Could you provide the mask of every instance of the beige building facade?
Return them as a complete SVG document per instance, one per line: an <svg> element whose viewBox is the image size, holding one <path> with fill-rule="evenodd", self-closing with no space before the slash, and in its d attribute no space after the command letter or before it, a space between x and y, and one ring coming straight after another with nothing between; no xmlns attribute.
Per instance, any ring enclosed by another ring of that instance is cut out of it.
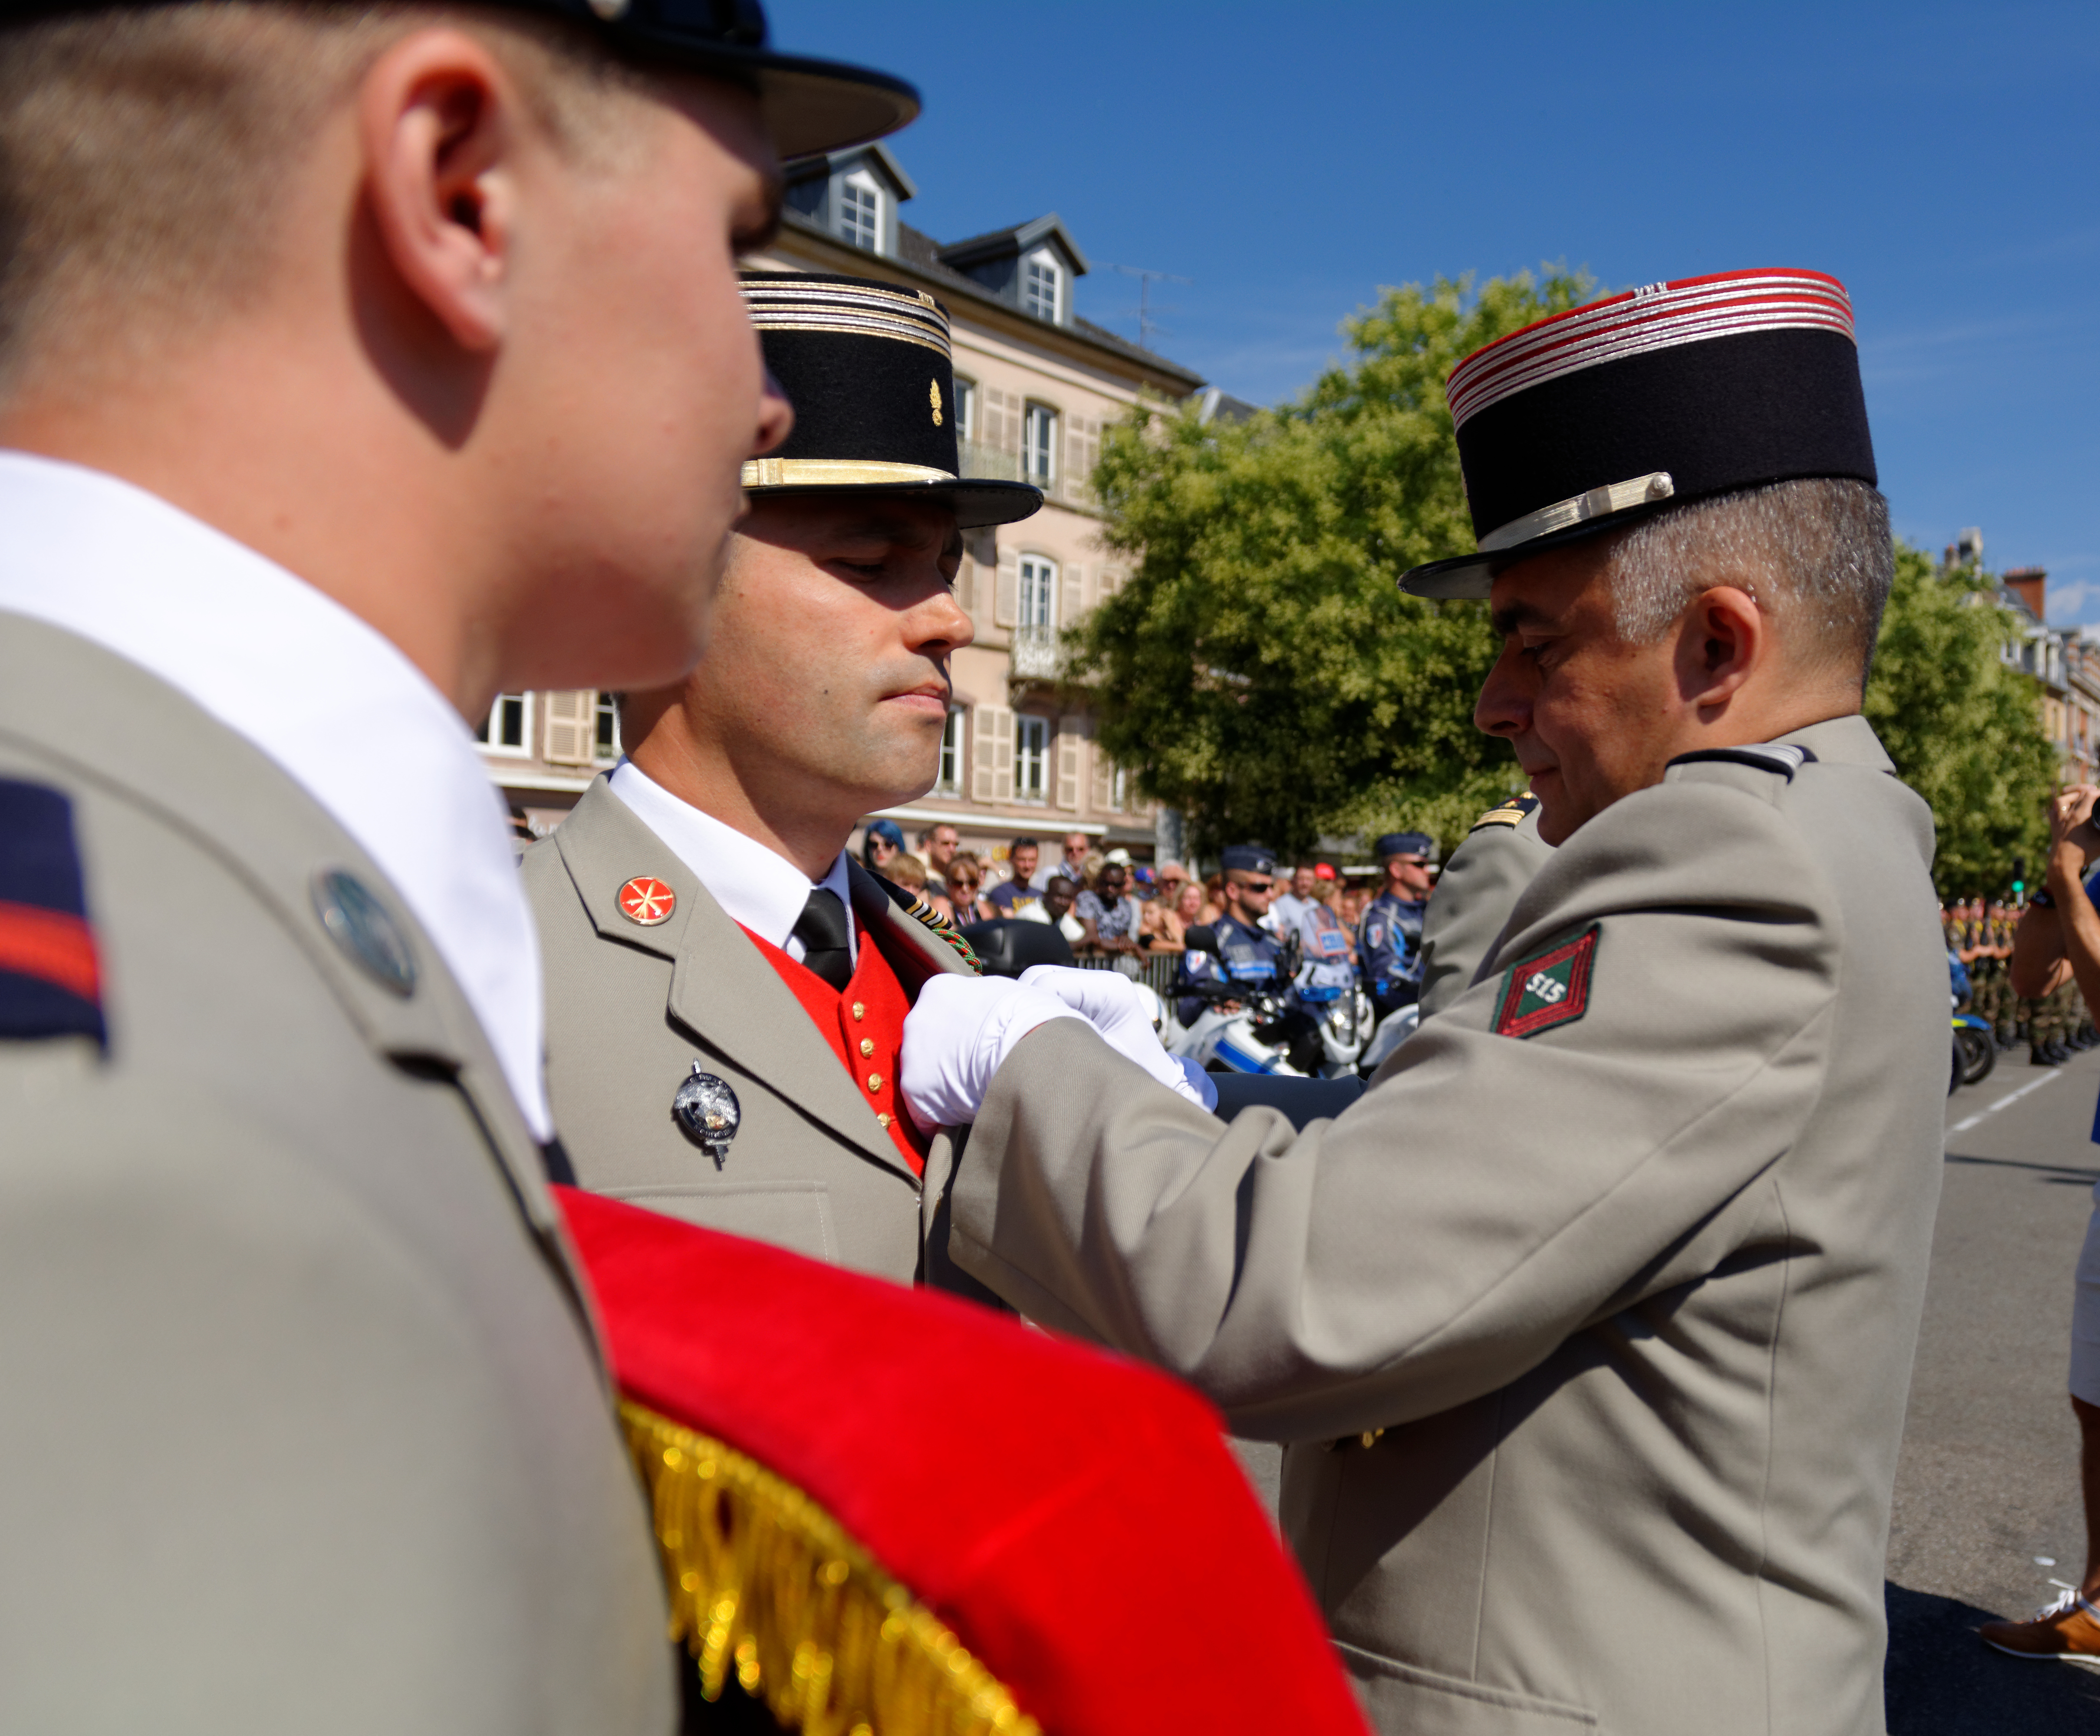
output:
<svg viewBox="0 0 2100 1736"><path fill-rule="evenodd" d="M2088 644L2081 629L2053 628L2045 624L2047 571L2038 566L2012 569L2003 574L2000 598L2023 623L2021 640L2006 648L2005 657L2035 679L2040 690L2042 729L2056 750L2060 784L2093 782L2100 771L2100 645Z"/></svg>
<svg viewBox="0 0 2100 1736"><path fill-rule="evenodd" d="M1063 633L1121 585L1128 562L1100 544L1101 514L1089 487L1104 429L1140 399L1181 400L1203 386L1199 377L1074 315L1072 289L1088 262L1056 215L944 245L900 222L897 209L916 191L891 152L879 144L799 165L791 170L788 214L778 241L752 265L882 279L933 294L951 314L964 474L1035 482L1047 496L1043 510L1021 523L969 533L955 592L975 624L976 641L953 657L954 697L936 786L922 798L885 811L912 840L934 823L955 825L967 847L999 861L1016 835L1053 839L1075 831L1142 861L1154 856L1158 815L1136 796L1127 773L1099 749L1088 696L1064 679ZM620 750L611 694L583 692L502 695L483 733L490 776L543 834Z"/></svg>

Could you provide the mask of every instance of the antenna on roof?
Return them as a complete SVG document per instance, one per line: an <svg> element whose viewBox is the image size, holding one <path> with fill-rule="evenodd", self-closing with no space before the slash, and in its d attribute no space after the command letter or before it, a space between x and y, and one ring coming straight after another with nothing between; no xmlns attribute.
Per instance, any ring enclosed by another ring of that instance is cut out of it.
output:
<svg viewBox="0 0 2100 1736"><path fill-rule="evenodd" d="M1170 281L1187 284L1193 283L1191 279L1174 274L1099 261L1103 267L1138 278L1140 282L1140 302L1137 311L1140 346L1149 350L1154 348L1152 338L1160 328L1153 318L1149 295L1150 284L1155 281ZM1166 312L1177 312L1179 309L1170 306L1162 309Z"/></svg>

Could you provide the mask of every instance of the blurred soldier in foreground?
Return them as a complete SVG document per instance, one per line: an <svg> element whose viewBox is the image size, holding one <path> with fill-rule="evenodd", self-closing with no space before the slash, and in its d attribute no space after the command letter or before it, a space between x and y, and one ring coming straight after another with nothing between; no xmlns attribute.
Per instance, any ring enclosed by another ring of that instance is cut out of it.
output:
<svg viewBox="0 0 2100 1736"><path fill-rule="evenodd" d="M955 1258L1028 1315L1183 1372L1224 1405L1237 1433L1288 1439L1282 1515L1375 1722L1387 1730L1481 1733L1595 1725L1618 1736L1870 1736L1882 1729L1882 1570L1889 1506L1939 1183L1948 1041L1926 804L1901 785L1858 705L1893 566L1843 287L1819 273L1763 271L1654 285L1529 327L1467 359L1447 384L1480 551L1410 575L1418 595L1489 597L1502 650L1476 707L1481 727L1511 740L1555 852L1517 902L1484 975L1410 1038L1361 1099L1299 1133L1276 1110L1247 1108L1226 1129L1150 1084L1034 985L942 980L923 995L906 1032L907 1099L928 1121L975 1121L953 1192Z"/></svg>
<svg viewBox="0 0 2100 1736"><path fill-rule="evenodd" d="M885 77L770 55L757 6L602 24L582 4L518 11L217 5L0 12L0 1728L23 1730L408 1733L664 1732L675 1716L660 1574L577 1274L545 1183L538 958L504 820L469 731L499 689L674 682L698 654L743 459L787 430L738 296L734 259L777 220L778 156L840 147L903 124L916 98Z"/></svg>
<svg viewBox="0 0 2100 1736"><path fill-rule="evenodd" d="M547 963L549 1091L567 1148L584 1187L905 1282L946 1276L925 1196L939 1201L951 1156L946 1135L926 1135L898 1111L894 1079L903 1018L929 975L973 970L952 924L844 853L863 814L922 795L934 783L951 695L950 655L973 634L951 591L964 531L1013 522L1039 509L1041 493L1025 482L959 480L948 317L933 297L887 282L752 271L742 285L770 369L796 407L796 427L780 454L745 466L754 509L732 537L708 652L682 684L627 694L621 706L629 759L593 786L523 869Z"/></svg>

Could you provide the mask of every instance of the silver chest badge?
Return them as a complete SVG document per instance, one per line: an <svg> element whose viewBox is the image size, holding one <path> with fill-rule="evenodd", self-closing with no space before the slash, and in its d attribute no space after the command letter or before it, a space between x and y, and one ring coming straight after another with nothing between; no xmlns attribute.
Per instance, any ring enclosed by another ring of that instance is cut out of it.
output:
<svg viewBox="0 0 2100 1736"><path fill-rule="evenodd" d="M671 1108L674 1118L686 1135L712 1158L718 1170L724 1166L730 1144L740 1125L740 1107L734 1091L726 1081L704 1070L697 1060L693 1063L691 1073L678 1087Z"/></svg>

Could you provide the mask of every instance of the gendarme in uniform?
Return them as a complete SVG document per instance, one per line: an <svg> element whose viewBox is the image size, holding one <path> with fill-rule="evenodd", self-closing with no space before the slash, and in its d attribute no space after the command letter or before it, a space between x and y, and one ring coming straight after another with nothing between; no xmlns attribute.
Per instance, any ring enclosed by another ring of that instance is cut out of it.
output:
<svg viewBox="0 0 2100 1736"><path fill-rule="evenodd" d="M1356 1104L1298 1133L1274 1110L1246 1108L1226 1128L1149 1082L1076 1020L1051 1019L1006 1049L981 1100L953 1194L955 1259L1030 1316L1182 1372L1225 1408L1235 1434L1287 1440L1281 1516L1376 1724L1391 1732L1612 1731L1615 1736L1875 1736L1882 1730L1882 1569L1889 1509L1939 1179L1947 1042L1926 805L1898 781L1872 729L1842 702L1770 742L1691 751L1582 818L1522 892L1477 980L1416 1032ZM1833 478L1868 523L1873 470L1846 296L1818 273L1766 272L1652 286L1527 328L1462 362L1449 386L1482 555L1410 575L1442 595L1483 595L1491 567L1634 515L1793 478ZM907 1041L907 1078L930 1077L970 1024L926 1022ZM1560 567L1533 567L1510 595L1532 607Z"/></svg>
<svg viewBox="0 0 2100 1736"><path fill-rule="evenodd" d="M527 853L523 875L540 934L548 986L548 1078L556 1115L581 1185L662 1211L898 1280L973 1284L946 1267L933 1214L951 1161L949 1135L924 1136L905 1115L896 1091L897 1055L905 1016L929 975L973 971L966 950L911 897L838 854L818 881L774 850L666 789L629 761L594 783L552 837ZM746 465L745 485L777 512L794 512L810 500L913 499L946 505L964 530L1011 522L1038 509L1041 495L1026 484L959 480L948 317L930 296L881 282L796 274L746 273L744 291L771 370L797 408L796 428L780 454ZM699 1092L730 1117L713 1135L689 1113ZM695 681L735 681L736 670L705 663Z"/></svg>
<svg viewBox="0 0 2100 1736"><path fill-rule="evenodd" d="M1213 927L1218 950L1215 956L1196 951L1184 953L1176 977L1176 1010L1184 1024L1193 1024L1206 1003L1185 990L1187 985L1234 980L1257 986L1273 982L1284 955L1282 945L1274 936L1229 913L1220 916ZM1277 866L1273 853L1261 846L1229 846L1220 853L1223 870L1274 876Z"/></svg>

